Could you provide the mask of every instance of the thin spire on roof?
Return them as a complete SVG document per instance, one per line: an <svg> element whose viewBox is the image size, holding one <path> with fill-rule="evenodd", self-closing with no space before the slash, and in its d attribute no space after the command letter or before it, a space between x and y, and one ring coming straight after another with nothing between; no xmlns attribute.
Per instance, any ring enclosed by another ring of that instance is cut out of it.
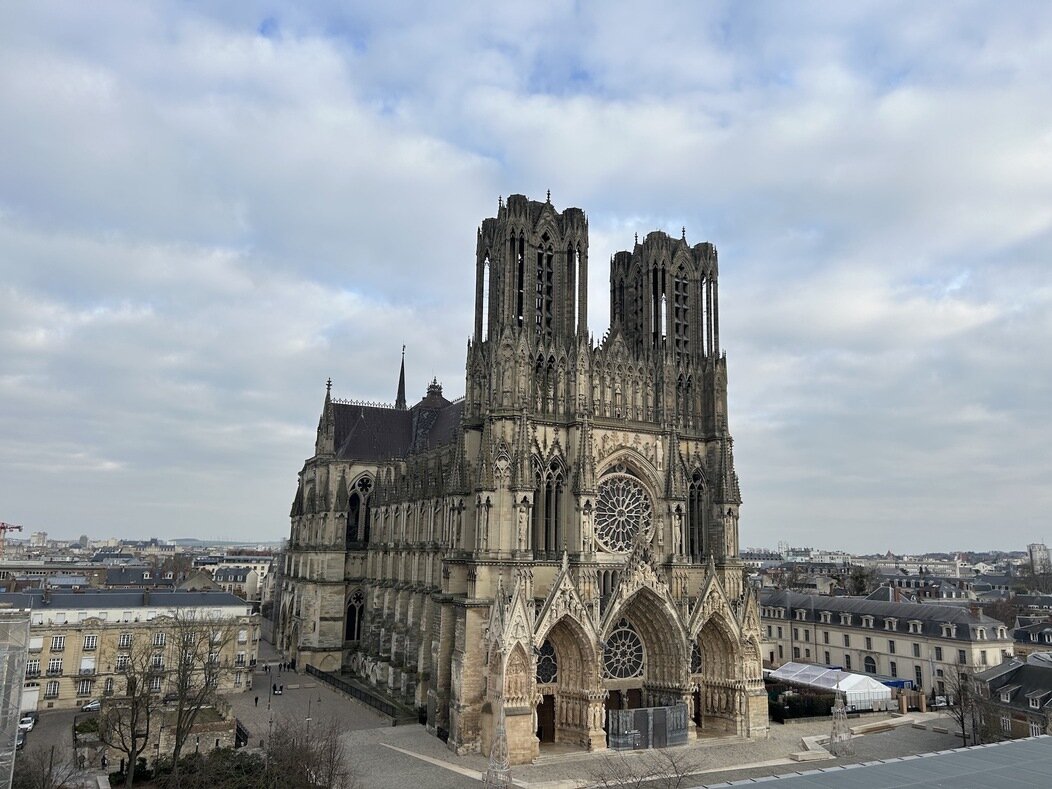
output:
<svg viewBox="0 0 1052 789"><path fill-rule="evenodd" d="M395 408L401 410L406 410L405 383L405 366L404 362L405 352L405 346L403 343L399 380Z"/></svg>

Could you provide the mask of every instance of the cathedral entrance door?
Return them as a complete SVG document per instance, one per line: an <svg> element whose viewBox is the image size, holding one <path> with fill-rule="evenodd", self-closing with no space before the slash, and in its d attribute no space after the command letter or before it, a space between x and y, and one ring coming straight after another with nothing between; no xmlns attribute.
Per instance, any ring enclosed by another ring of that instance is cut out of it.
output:
<svg viewBox="0 0 1052 789"><path fill-rule="evenodd" d="M694 711L693 719L696 725L700 727L702 724L702 702L701 689L699 687L693 691Z"/></svg>
<svg viewBox="0 0 1052 789"><path fill-rule="evenodd" d="M555 741L555 696L550 694L546 694L542 696L542 701L537 710L537 719L538 723L537 734L540 743L551 743Z"/></svg>
<svg viewBox="0 0 1052 789"><path fill-rule="evenodd" d="M628 690L627 691L627 700L626 709L638 709L643 707L642 694L642 690L638 688L633 688Z"/></svg>

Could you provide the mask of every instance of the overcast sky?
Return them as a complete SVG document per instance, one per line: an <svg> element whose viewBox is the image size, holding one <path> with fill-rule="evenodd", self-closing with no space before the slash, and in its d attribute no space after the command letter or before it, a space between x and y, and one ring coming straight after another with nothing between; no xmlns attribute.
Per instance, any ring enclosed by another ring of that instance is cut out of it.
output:
<svg viewBox="0 0 1052 789"><path fill-rule="evenodd" d="M1051 539L1052 487L1052 5L1045 3L392 3L368 12L347 3L58 3L3 3L0 15L0 519L57 536L280 538L286 536L297 471L310 454L327 376L337 396L392 401L404 342L410 400L436 375L450 398L463 394L464 350L471 327L475 228L511 192L585 209L590 221L591 327L597 338L607 328L607 259L639 233L662 229L720 249L721 338L729 362L730 416L742 493L741 545L813 545L861 552L1023 548L1030 541Z"/></svg>

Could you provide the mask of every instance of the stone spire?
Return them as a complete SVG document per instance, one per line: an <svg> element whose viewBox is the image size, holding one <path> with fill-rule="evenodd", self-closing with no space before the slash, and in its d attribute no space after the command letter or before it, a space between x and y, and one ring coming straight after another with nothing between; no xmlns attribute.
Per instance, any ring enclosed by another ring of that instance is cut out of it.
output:
<svg viewBox="0 0 1052 789"><path fill-rule="evenodd" d="M403 345L397 394L396 399L395 408L401 410L406 410L405 379L405 366L404 362L405 352L405 345Z"/></svg>
<svg viewBox="0 0 1052 789"><path fill-rule="evenodd" d="M523 406L517 419L515 443L513 450L511 485L513 490L529 490L533 488L533 483L529 461L530 455L528 441L526 410Z"/></svg>
<svg viewBox="0 0 1052 789"><path fill-rule="evenodd" d="M334 510L339 513L346 513L349 505L349 496L347 482L345 474L342 470L341 473L334 503Z"/></svg>
<svg viewBox="0 0 1052 789"><path fill-rule="evenodd" d="M456 441L452 461L452 465L449 475L449 489L451 493L460 494L467 492L467 479L464 436L464 429L460 426L457 430Z"/></svg>
<svg viewBox="0 0 1052 789"><path fill-rule="evenodd" d="M579 433L579 442L575 473L575 493L582 494L594 494L596 485L595 478L595 463L591 424L587 417L583 417Z"/></svg>
<svg viewBox="0 0 1052 789"><path fill-rule="evenodd" d="M332 381L330 377L326 384L326 393L322 413L320 417L317 434L315 454L319 456L331 456L335 454L335 421L331 396L331 389Z"/></svg>
<svg viewBox="0 0 1052 789"><path fill-rule="evenodd" d="M677 429L673 428L668 440L668 449L666 463L666 498L683 498L683 482L679 466L679 438Z"/></svg>
<svg viewBox="0 0 1052 789"><path fill-rule="evenodd" d="M493 449L494 440L493 431L493 416L487 416L482 431L478 454L477 483L477 490L493 490L495 485L494 480L493 468L495 459Z"/></svg>
<svg viewBox="0 0 1052 789"><path fill-rule="evenodd" d="M721 440L719 467L716 482L716 501L722 503L740 505L741 499L738 478L734 467L733 454L733 440L728 436L724 436Z"/></svg>

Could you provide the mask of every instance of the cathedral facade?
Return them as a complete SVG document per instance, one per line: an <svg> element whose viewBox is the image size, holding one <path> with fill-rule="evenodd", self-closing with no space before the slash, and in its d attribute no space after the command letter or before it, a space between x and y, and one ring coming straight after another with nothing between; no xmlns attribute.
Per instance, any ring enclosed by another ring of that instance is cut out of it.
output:
<svg viewBox="0 0 1052 789"><path fill-rule="evenodd" d="M761 678L759 613L755 596L744 582L738 537L739 490L727 421L727 358L720 352L716 248L654 231L610 262L610 328L597 345L589 336L587 316L588 231L585 213L513 195L477 230L475 322L467 350L465 397L449 402L436 380L416 405L406 406L403 364L395 406L336 400L327 388L314 454L302 468L291 514L291 535L276 617L276 644L301 665L350 674L425 715L428 728L457 752L488 751L500 712L512 764L532 761L544 741L604 749L611 710L685 706L693 735L767 736L767 701Z"/></svg>

